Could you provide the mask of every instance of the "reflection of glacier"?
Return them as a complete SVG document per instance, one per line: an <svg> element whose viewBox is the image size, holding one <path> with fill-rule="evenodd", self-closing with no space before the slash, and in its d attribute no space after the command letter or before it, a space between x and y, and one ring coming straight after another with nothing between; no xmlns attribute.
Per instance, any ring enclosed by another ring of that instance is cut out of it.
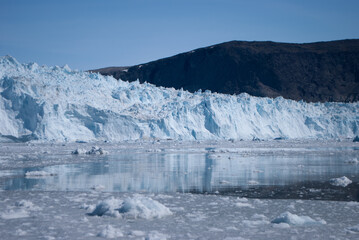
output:
<svg viewBox="0 0 359 240"><path fill-rule="evenodd" d="M6 184L6 189L32 188L36 187L47 190L88 190L95 185L102 185L105 191L134 192L186 192L190 191L201 192L211 192L223 189L234 189L240 187L247 187L251 184L256 183L263 185L283 185L303 181L326 181L330 178L345 175L358 175L359 169L344 163L344 156L339 155L327 156L285 156L277 157L273 156L237 157L233 154L226 155L206 154L136 154L107 157L101 162L74 164L46 167L40 170L58 174L57 176L34 179L21 178L9 180Z"/></svg>
<svg viewBox="0 0 359 240"><path fill-rule="evenodd" d="M107 140L116 141L155 138L167 138L188 140L199 139L251 139L255 137L263 139L271 139L279 137L288 138L341 138L352 137L359 134L359 103L307 103L288 100L279 97L275 99L254 97L244 94L235 96L205 92L190 93L182 90L168 89L135 82L130 83L92 73L73 71L67 67L53 67L39 66L35 63L29 64L19 64L12 56L0 57L0 134L23 140L36 138L44 141Z"/></svg>

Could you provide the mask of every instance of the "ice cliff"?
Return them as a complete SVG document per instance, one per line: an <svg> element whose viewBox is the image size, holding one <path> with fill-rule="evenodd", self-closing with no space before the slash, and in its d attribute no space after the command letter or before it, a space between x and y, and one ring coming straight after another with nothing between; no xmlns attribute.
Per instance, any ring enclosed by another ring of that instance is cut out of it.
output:
<svg viewBox="0 0 359 240"><path fill-rule="evenodd" d="M21 64L12 56L0 57L0 134L9 138L22 140L33 139L44 141L71 141L82 140L89 141L104 140L115 141L156 138L164 139L169 138L187 140L202 139L252 139L253 137L261 139L286 138L340 138L353 137L359 134L359 103L308 103L289 100L280 97L275 99L254 97L247 94L229 95L204 92L189 93L185 91L159 87L149 84L129 83L99 74L72 70L68 66L60 67L39 66L35 63Z"/></svg>

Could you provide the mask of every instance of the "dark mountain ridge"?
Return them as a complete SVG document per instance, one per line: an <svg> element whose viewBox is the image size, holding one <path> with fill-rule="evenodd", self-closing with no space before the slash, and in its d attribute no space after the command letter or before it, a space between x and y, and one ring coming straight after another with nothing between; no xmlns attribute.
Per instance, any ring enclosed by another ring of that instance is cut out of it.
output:
<svg viewBox="0 0 359 240"><path fill-rule="evenodd" d="M199 89L228 94L237 94L245 92L253 96L268 97L282 96L289 99L311 102L322 102L329 101L350 102L359 101L359 39L345 40L299 44L287 43L233 41L198 49L144 64L128 67L115 67L92 70L94 72L98 72L104 75L111 75L118 79L129 81L149 82L158 86L181 88L193 92Z"/></svg>

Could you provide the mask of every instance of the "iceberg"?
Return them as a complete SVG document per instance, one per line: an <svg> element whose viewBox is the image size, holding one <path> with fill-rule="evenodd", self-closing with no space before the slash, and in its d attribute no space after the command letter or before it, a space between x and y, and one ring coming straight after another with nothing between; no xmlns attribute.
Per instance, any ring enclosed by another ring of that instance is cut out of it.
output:
<svg viewBox="0 0 359 240"><path fill-rule="evenodd" d="M24 141L31 140L65 142L88 141L107 141L118 142L127 140L152 139L199 140L220 139L260 139L264 140L275 139L322 139L353 138L359 134L359 103L311 103L289 100L279 97L274 99L255 97L246 94L230 95L199 91L195 93L169 88L157 87L148 83L128 82L117 80L110 76L103 76L97 73L71 70L67 65L63 67L54 67L40 66L35 63L22 64L10 56L0 57L0 139Z"/></svg>

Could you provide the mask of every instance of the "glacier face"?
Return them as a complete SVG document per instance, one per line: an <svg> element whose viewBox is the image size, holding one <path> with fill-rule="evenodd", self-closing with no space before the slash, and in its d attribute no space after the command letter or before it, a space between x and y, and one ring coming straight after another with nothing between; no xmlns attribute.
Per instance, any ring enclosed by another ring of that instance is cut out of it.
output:
<svg viewBox="0 0 359 240"><path fill-rule="evenodd" d="M185 140L224 139L250 139L254 137L262 139L285 138L342 138L353 137L359 134L359 103L307 103L284 99L280 97L276 99L253 97L246 94L228 95L205 92L190 93L185 91L159 87L149 84L130 83L94 73L71 70L68 66L60 67L52 67L40 66L35 63L21 64L11 56L0 57L0 134L11 138L36 139L43 141L74 141L79 140L92 141L103 140L116 141L157 138L162 139L168 138Z"/></svg>

